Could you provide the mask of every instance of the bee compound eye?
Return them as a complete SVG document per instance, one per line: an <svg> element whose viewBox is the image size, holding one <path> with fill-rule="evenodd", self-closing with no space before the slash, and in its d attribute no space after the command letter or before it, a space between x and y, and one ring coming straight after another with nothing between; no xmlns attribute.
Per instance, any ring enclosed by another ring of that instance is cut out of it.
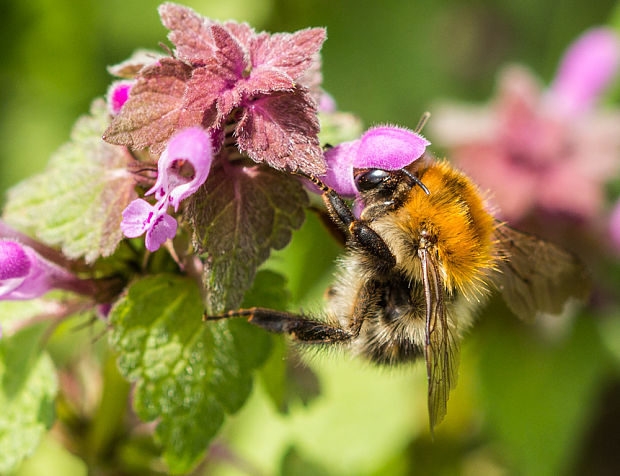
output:
<svg viewBox="0 0 620 476"><path fill-rule="evenodd" d="M362 192L374 189L381 184L390 176L389 172L381 169L367 169L355 174L355 181L358 191Z"/></svg>

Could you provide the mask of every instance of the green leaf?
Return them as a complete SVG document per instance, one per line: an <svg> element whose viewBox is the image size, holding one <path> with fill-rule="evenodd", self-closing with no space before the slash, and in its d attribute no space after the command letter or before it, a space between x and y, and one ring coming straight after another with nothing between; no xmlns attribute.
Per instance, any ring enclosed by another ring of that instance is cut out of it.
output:
<svg viewBox="0 0 620 476"><path fill-rule="evenodd" d="M71 141L63 146L53 155L45 172L30 178L12 188L8 194L8 202L4 211L4 218L8 223L30 235L34 235L48 245L61 246L64 254L71 258L84 258L90 264L99 257L112 255L123 236L120 228L121 212L136 196L134 189L134 179L126 168L131 158L125 148L107 144L100 139L109 119L104 100L97 100L92 104L91 115L79 119L72 132Z"/></svg>
<svg viewBox="0 0 620 476"><path fill-rule="evenodd" d="M287 245L291 238L292 230L300 227L304 219L304 207L307 202L307 196L300 182L294 177L262 167L227 167L212 170L207 183L191 197L188 212L194 235L194 247L204 263L203 284L205 288L205 307L210 314L215 314L227 309L238 308L245 292L252 284L258 266L268 258L271 248L280 249Z"/></svg>
<svg viewBox="0 0 620 476"><path fill-rule="evenodd" d="M240 320L223 321L206 323L202 321L203 306L196 282L177 276L160 275L145 278L132 284L110 314L110 322L114 326L109 341L120 354L118 364L122 374L131 381L135 381L134 409L141 418L147 421L159 420L155 435L163 446L163 455L173 473L187 472L201 457L224 420L225 413L233 413L240 408L248 396L252 385L251 371L263 362L269 349L269 339L266 333Z"/></svg>
<svg viewBox="0 0 620 476"><path fill-rule="evenodd" d="M57 383L54 365L47 353L43 352L39 341L46 326L38 325L28 327L10 336L4 336L0 341L0 449L0 474L5 474L16 469L23 459L31 454L37 447L41 438L54 421L54 405L57 388Z"/></svg>
<svg viewBox="0 0 620 476"><path fill-rule="evenodd" d="M257 274L252 287L245 293L241 308L258 307L264 307L274 309L285 310L290 298L290 292L287 287L287 279L281 274L271 270L260 270Z"/></svg>

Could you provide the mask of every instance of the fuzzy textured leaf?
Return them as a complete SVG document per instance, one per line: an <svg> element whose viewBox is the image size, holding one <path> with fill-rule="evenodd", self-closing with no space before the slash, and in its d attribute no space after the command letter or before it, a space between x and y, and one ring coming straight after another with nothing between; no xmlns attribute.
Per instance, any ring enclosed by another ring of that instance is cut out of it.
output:
<svg viewBox="0 0 620 476"><path fill-rule="evenodd" d="M209 27L213 22L203 17L190 8L169 2L166 2L159 7L159 12L163 25L170 30L168 37L171 42L176 46L175 54L180 58L191 63L199 64L205 61L213 55L215 46Z"/></svg>
<svg viewBox="0 0 620 476"><path fill-rule="evenodd" d="M150 147L150 152L154 154L161 153L171 135L182 128L200 124L202 120L201 113L186 114L181 117L183 98L187 82L191 75L191 67L181 61L169 58L161 58L158 62L144 68L141 72L136 83L132 88L128 100L103 135L104 140L112 144L122 145L135 149Z"/></svg>
<svg viewBox="0 0 620 476"><path fill-rule="evenodd" d="M131 79L135 78L137 75L144 67L152 64L163 58L163 55L159 52L142 49L138 49L126 60L114 65L108 66L107 69L110 74L120 78Z"/></svg>
<svg viewBox="0 0 620 476"><path fill-rule="evenodd" d="M212 314L239 307L244 294L253 282L257 267L269 256L270 250L283 248L290 240L292 230L300 227L304 219L304 207L307 202L307 196L299 181L295 178L262 167L228 167L213 170L206 183L191 199L188 209L188 215L194 230L193 244L204 263L203 283L205 287L207 311Z"/></svg>
<svg viewBox="0 0 620 476"><path fill-rule="evenodd" d="M318 140L319 124L316 114L316 105L307 91L301 87L292 92L276 93L253 101L245 108L236 131L239 150L246 152L255 162L265 162L276 169L292 171L298 169L308 174L323 175L326 170L322 152Z"/></svg>
<svg viewBox="0 0 620 476"><path fill-rule="evenodd" d="M54 366L48 354L41 350L40 338L45 327L40 325L26 328L12 336L4 336L0 341L0 415L0 474L8 474L13 472L25 457L29 456L37 447L41 438L53 423L54 417L55 398L58 386ZM3 323L8 308L1 307L0 312L0 319Z"/></svg>
<svg viewBox="0 0 620 476"><path fill-rule="evenodd" d="M325 28L313 28L298 31L294 33L280 33L271 35L263 34L255 36L250 48L252 65L260 67L277 68L292 78L297 79L305 73L311 66L326 37Z"/></svg>
<svg viewBox="0 0 620 476"><path fill-rule="evenodd" d="M109 340L120 355L118 364L122 374L135 384L134 409L144 421L160 421L154 433L163 447L164 458L173 473L186 473L200 459L212 438L223 422L225 414L237 411L248 397L252 382L250 372L266 358L269 347L269 336L261 330L239 320L206 323L202 321L203 306L198 288L193 280L171 275L149 276L133 283L109 315L113 329Z"/></svg>
<svg viewBox="0 0 620 476"><path fill-rule="evenodd" d="M90 264L99 257L112 255L122 237L120 226L122 210L136 197L133 176L126 170L131 157L124 148L107 144L101 140L101 134L108 122L107 108L101 99L93 103L91 114L80 119L72 132L72 140L63 146L53 155L46 171L19 184L10 190L3 217L10 225L38 238L48 245L61 246L64 254L71 258L83 258Z"/></svg>

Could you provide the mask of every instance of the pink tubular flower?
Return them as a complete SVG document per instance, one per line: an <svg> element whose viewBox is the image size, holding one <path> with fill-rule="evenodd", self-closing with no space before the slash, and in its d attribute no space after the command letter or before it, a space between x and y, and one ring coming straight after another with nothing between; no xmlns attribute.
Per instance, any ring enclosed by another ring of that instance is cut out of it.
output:
<svg viewBox="0 0 620 476"><path fill-rule="evenodd" d="M136 199L129 204L122 213L121 229L126 237L134 238L146 233L145 240L145 245L149 251L155 251L168 239L172 239L176 235L177 223L175 219L166 213L165 201L162 203L159 202L154 206L141 199Z"/></svg>
<svg viewBox="0 0 620 476"><path fill-rule="evenodd" d="M373 168L388 170L396 170L405 167L423 155L430 142L420 135L408 129L390 126L379 126L370 129L357 140L343 143L326 151L325 158L328 166L326 175L320 177L325 184L337 191L340 195L350 198L355 197L358 193L354 178L354 169Z"/></svg>
<svg viewBox="0 0 620 476"><path fill-rule="evenodd" d="M30 247L15 241L0 240L0 300L29 300L40 296L54 288L73 290L80 288L80 280L63 268L45 259Z"/></svg>
<svg viewBox="0 0 620 476"><path fill-rule="evenodd" d="M603 184L619 169L618 153L620 149L620 114L598 111L593 106L615 75L620 61L620 42L613 30L598 28L584 33L568 50L549 89L543 90L534 76L522 67L510 67L500 76L498 92L492 107L481 108L445 106L435 109L430 131L444 147L448 147L450 158L473 177L483 189L489 189L502 217L510 221L521 221L541 213L591 220L601 212L604 201Z"/></svg>
<svg viewBox="0 0 620 476"><path fill-rule="evenodd" d="M112 83L108 89L107 98L108 109L111 115L117 115L120 111L122 107L126 102L128 100L130 91L135 82L131 80L124 80L122 81L116 81Z"/></svg>
<svg viewBox="0 0 620 476"><path fill-rule="evenodd" d="M213 158L211 140L206 132L200 128L190 128L182 131L173 137L158 162L158 177L154 186L145 195L154 194L157 202L154 206L142 199L137 199L130 203L122 214L121 228L125 236L132 238L137 237L145 233L145 245L149 251L155 251L168 239L172 239L176 235L177 227L176 219L166 213L170 204L177 212L181 201L191 195L206 181Z"/></svg>

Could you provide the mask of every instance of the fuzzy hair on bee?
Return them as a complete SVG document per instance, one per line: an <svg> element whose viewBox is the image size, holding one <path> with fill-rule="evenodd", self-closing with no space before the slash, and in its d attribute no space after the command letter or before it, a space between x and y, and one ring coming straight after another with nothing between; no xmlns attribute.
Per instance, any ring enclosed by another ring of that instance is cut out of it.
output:
<svg viewBox="0 0 620 476"><path fill-rule="evenodd" d="M308 344L338 345L379 364L392 365L424 359L427 371L429 419L431 430L445 417L450 390L456 385L459 356L459 341L471 325L475 314L493 289L498 289L510 309L522 319L531 320L539 313L559 314L569 298L586 299L588 292L586 272L579 260L557 246L511 228L495 219L483 195L471 179L445 161L424 157L399 170L361 169L355 170L355 182L364 206L359 220L339 195L315 177L307 177L321 190L329 217L345 237L346 251L340 262L335 284L329 289L326 316L322 319L263 308L232 311L218 316L205 316L207 320L244 316L252 323L272 332L287 334L296 341Z"/></svg>

